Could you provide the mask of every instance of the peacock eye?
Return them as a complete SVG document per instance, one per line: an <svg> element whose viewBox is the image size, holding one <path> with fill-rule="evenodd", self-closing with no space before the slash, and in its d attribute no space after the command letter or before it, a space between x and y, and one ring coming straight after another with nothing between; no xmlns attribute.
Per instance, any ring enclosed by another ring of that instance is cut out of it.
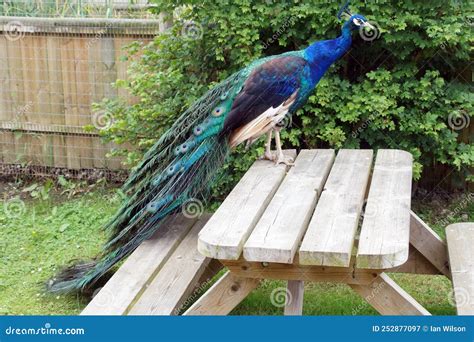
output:
<svg viewBox="0 0 474 342"><path fill-rule="evenodd" d="M229 91L227 91L221 95L220 98L221 100L225 100L229 94Z"/></svg>
<svg viewBox="0 0 474 342"><path fill-rule="evenodd" d="M193 132L196 136L200 136L198 135L202 134L203 130L201 126L196 126L193 131Z"/></svg>
<svg viewBox="0 0 474 342"><path fill-rule="evenodd" d="M212 111L212 115L216 117L221 115L223 111L223 108L221 107L217 107Z"/></svg>
<svg viewBox="0 0 474 342"><path fill-rule="evenodd" d="M156 202L152 202L148 204L148 206L147 211L152 212L156 212L157 208L157 206Z"/></svg>

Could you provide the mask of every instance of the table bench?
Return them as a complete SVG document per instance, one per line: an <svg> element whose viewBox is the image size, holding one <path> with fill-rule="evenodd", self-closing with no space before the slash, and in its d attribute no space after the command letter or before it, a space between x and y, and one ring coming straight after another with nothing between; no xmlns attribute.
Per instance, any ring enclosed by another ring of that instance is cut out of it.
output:
<svg viewBox="0 0 474 342"><path fill-rule="evenodd" d="M453 295L457 310L458 315L474 315L474 223L459 223L450 225L446 229L446 234L449 258L451 269L453 285Z"/></svg>
<svg viewBox="0 0 474 342"><path fill-rule="evenodd" d="M188 218L181 215L172 220L172 224L163 227L150 239L145 241L138 247L104 286L98 290L96 294L80 315L177 315L186 308L190 299L199 295L205 290L204 286L222 267L221 263L202 256L196 249L198 233L209 219L210 215L206 214L199 218Z"/></svg>
<svg viewBox="0 0 474 342"><path fill-rule="evenodd" d="M174 224L157 232L154 237L141 245L98 293L82 313L86 315L95 314L187 315L228 314L264 279L288 280L286 295L291 299L286 303L284 311L289 316L302 314L305 281L346 283L382 314L405 314L430 315L427 311L389 277L386 272L451 275L446 244L410 209L412 168L412 158L409 153L397 150L379 150L375 158L372 150L340 150L337 154L332 150L302 150L296 158L296 151L284 151L287 156L295 157L295 166L278 165L262 160L256 161L213 215L205 215L198 219L177 218ZM228 270L208 289L209 281L223 266Z"/></svg>

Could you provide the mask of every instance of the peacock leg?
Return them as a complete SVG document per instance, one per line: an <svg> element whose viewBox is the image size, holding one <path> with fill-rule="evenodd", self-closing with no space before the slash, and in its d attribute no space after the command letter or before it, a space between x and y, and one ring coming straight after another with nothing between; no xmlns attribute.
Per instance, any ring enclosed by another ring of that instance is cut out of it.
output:
<svg viewBox="0 0 474 342"><path fill-rule="evenodd" d="M269 130L267 133L267 137L265 145L265 150L264 154L261 158L261 159L274 161L276 159L271 151L272 132L272 130Z"/></svg>
<svg viewBox="0 0 474 342"><path fill-rule="evenodd" d="M293 166L294 165L293 160L294 162L293 158L289 157L288 158L284 156L281 145L280 134L280 129L276 128L275 130L274 128L275 134L275 140L276 146L277 156L275 159L275 164L279 164L282 163L289 166Z"/></svg>

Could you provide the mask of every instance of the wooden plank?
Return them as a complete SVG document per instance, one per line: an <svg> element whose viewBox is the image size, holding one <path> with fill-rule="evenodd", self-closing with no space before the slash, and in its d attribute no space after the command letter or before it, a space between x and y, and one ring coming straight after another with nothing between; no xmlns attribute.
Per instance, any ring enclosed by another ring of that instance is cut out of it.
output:
<svg viewBox="0 0 474 342"><path fill-rule="evenodd" d="M295 163L284 180L244 246L244 258L249 261L258 261L292 263L296 250L307 227L318 198L321 193L335 155L334 150L302 150L296 159Z"/></svg>
<svg viewBox="0 0 474 342"><path fill-rule="evenodd" d="M130 315L176 315L180 310L184 301L197 285L198 280L205 271L211 259L206 257L199 253L196 249L198 234L208 220L211 215L204 215L193 227L187 236L180 244L155 278L154 278L141 296L132 307L129 312Z"/></svg>
<svg viewBox="0 0 474 342"><path fill-rule="evenodd" d="M287 293L288 295L284 310L284 315L289 316L298 316L302 315L303 310L304 288L304 282L299 280L289 280L287 286Z"/></svg>
<svg viewBox="0 0 474 342"><path fill-rule="evenodd" d="M449 278L451 278L451 273L449 265L448 255L446 243L422 220L412 211L410 211L410 243L425 257L443 274Z"/></svg>
<svg viewBox="0 0 474 342"><path fill-rule="evenodd" d="M413 298L393 281L386 273L381 273L370 285L360 285L350 284L351 288L358 293L381 314L386 315L430 315L430 313Z"/></svg>
<svg viewBox="0 0 474 342"><path fill-rule="evenodd" d="M244 243L260 218L284 177L287 169L286 165L281 164L276 166L271 162L263 160L257 160L242 178L227 197L216 212L211 218L199 235L198 245L198 249L203 255L218 259L230 259L234 260L240 257ZM284 151L286 156L295 158L296 154L296 150Z"/></svg>
<svg viewBox="0 0 474 342"><path fill-rule="evenodd" d="M474 253L473 249L474 243L474 223L460 223L449 225L446 229L446 235L448 247L449 258L453 282L454 296L458 315L474 315Z"/></svg>
<svg viewBox="0 0 474 342"><path fill-rule="evenodd" d="M29 121L34 122L37 104L36 103L35 93L37 92L38 81L34 72L34 49L33 45L35 41L33 37L26 36L18 41L21 47L21 57L22 65L21 69L22 73L21 81L23 84L23 96L24 102L17 104L23 107L29 109L23 112L18 121L25 122Z"/></svg>
<svg viewBox="0 0 474 342"><path fill-rule="evenodd" d="M442 275L442 273L422 254L414 247L410 244L409 252L409 256L407 261L403 264L399 266L385 270L385 272L392 273L408 273L415 274L438 275Z"/></svg>
<svg viewBox="0 0 474 342"><path fill-rule="evenodd" d="M299 251L300 263L310 265L319 265L347 267L350 263L355 236L364 199L373 157L373 150L340 150L334 164L304 238Z"/></svg>
<svg viewBox="0 0 474 342"><path fill-rule="evenodd" d="M75 60L74 78L76 85L76 104L77 126L81 127L92 123L91 119L90 110L92 98L90 95L91 89L89 78L87 58L88 58L88 54L86 42L83 36L78 39L74 39L74 47L76 62ZM78 137L76 139L80 158L80 164L81 168L93 168L93 150L92 141L90 138Z"/></svg>
<svg viewBox="0 0 474 342"><path fill-rule="evenodd" d="M10 76L10 60L19 57L17 56L11 56L9 59L8 49L8 45L15 43L7 40L5 36L0 36L0 61L4 64L0 66L0 120L14 120L15 114L12 108L12 98L11 94L13 89L11 89L10 84L14 82L11 81L12 76Z"/></svg>
<svg viewBox="0 0 474 342"><path fill-rule="evenodd" d="M182 315L226 315L232 311L249 293L259 285L260 279L243 278L236 276L230 272L228 272L220 279L201 297Z"/></svg>
<svg viewBox="0 0 474 342"><path fill-rule="evenodd" d="M130 256L126 261L92 300L80 315L121 315L125 314L131 304L143 291L146 285L156 276L175 249L189 231L196 220L187 218L180 216L169 225L165 225L158 230L151 239L144 241Z"/></svg>
<svg viewBox="0 0 474 342"><path fill-rule="evenodd" d="M378 270L361 269L355 268L355 258L352 258L349 267L333 267L323 266L303 265L299 264L296 256L293 264L258 262L251 262L247 261L242 258L238 260L220 260L234 275L246 278L285 280L302 280L312 282L332 282L354 284L369 284L382 272Z"/></svg>
<svg viewBox="0 0 474 342"><path fill-rule="evenodd" d="M408 257L410 234L410 213L413 158L410 153L399 150L386 150L380 149L377 155L360 235L357 256L357 267L378 269L396 267L406 262Z"/></svg>

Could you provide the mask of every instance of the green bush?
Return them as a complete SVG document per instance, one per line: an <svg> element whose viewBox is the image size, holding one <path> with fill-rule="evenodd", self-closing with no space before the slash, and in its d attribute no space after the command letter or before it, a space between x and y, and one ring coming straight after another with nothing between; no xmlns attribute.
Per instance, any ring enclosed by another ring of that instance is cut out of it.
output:
<svg viewBox="0 0 474 342"><path fill-rule="evenodd" d="M364 40L354 31L353 46L349 53L333 66L322 80L306 106L294 115L291 126L281 134L286 148L397 148L409 151L415 156L415 179L419 178L423 167L435 163L446 164L461 172L474 164L474 147L458 140L460 131L450 127L449 121L468 120L472 109L473 96L466 81L466 72L470 78L469 59L473 38L471 33L472 17L467 16L468 4L461 1L381 1L367 3L355 2L351 7L352 12L363 14L380 29L380 37L371 41ZM140 99L137 104L130 106L117 99L107 99L99 106L115 118L114 125L101 133L105 138L119 143L130 142L139 148L132 151L121 151L128 156L128 162L134 164L158 136L179 116L181 112L214 84L259 57L303 48L312 41L333 38L339 35L341 23L336 17L339 4L331 2L311 1L250 1L246 0L220 1L207 1L155 0L159 10L175 14L174 27L148 45L132 44L127 51L131 62L129 81L118 81L117 86L128 90ZM216 196L225 194L259 153L263 152L262 141L249 151L239 150L231 156L215 189Z"/></svg>

